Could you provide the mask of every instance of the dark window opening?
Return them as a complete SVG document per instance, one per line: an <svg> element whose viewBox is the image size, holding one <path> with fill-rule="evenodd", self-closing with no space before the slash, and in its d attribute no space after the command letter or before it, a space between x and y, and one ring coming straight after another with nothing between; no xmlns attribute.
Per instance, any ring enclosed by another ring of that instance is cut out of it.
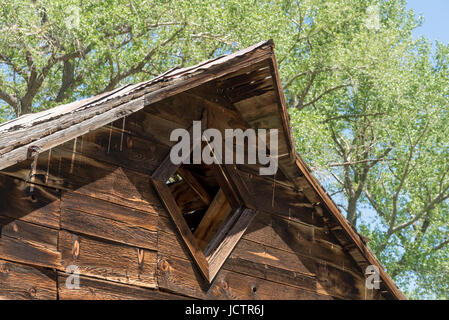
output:
<svg viewBox="0 0 449 320"><path fill-rule="evenodd" d="M219 185L215 177L214 171L214 167L210 165L195 165L183 165L167 180L167 184L180 210L185 221L201 249L204 250L223 224L230 214L232 210L230 205Z"/></svg>

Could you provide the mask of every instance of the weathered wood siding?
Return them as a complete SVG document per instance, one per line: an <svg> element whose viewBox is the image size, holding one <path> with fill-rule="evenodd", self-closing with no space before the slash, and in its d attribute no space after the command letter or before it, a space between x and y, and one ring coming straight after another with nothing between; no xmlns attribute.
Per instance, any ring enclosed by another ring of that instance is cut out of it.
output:
<svg viewBox="0 0 449 320"><path fill-rule="evenodd" d="M200 103L208 105L209 126L217 128L246 127L236 114L206 99L190 93L180 95L160 103L158 108L146 109L40 154L37 161L36 174L27 182L32 160L25 161L3 170L0 175L0 298L7 299L171 299L180 298L203 299L357 299L374 298L364 289L364 275L351 256L339 244L302 192L297 192L285 182L256 176L248 166L235 170L239 191L251 207L259 212L213 282L209 284L204 280L150 183L150 175L167 154L171 143L167 141L167 133L180 126L186 128L202 116L197 107ZM65 284L68 276L67 267L75 264L81 273L79 290L69 290Z"/></svg>

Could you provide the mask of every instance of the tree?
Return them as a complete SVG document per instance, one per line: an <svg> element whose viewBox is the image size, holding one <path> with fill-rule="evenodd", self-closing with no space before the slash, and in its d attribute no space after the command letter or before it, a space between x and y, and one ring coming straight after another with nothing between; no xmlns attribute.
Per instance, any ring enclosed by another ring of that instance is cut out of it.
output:
<svg viewBox="0 0 449 320"><path fill-rule="evenodd" d="M303 77L289 93L293 107L291 111L297 145L328 181L328 186L339 202L349 221L371 239L370 245L396 281L414 297L448 297L449 277L447 265L449 251L449 214L448 210L449 182L448 131L447 127L449 95L447 90L448 76L448 48L440 43L433 58L431 45L423 40L413 41L409 33L416 24L399 3L384 2L378 4L381 16L379 28L375 30L368 28L347 38L347 42L340 42L340 52L352 47L351 57L356 63L339 64L328 60L326 67L316 72L301 71L292 77ZM330 81L321 70L332 71ZM340 37L336 30L331 39ZM315 83L319 76L326 78ZM313 107L313 112L304 108Z"/></svg>
<svg viewBox="0 0 449 320"><path fill-rule="evenodd" d="M0 98L3 102L2 113L6 116L16 116L54 106L66 102L113 89L126 82L136 82L149 79L175 66L180 67L206 59L225 51L234 49L238 44L229 37L231 31L239 29L234 24L243 13L238 2L231 2L221 5L212 1L187 1L103 0L34 1L24 0L10 1L2 0L0 12L1 43L0 50L1 71L0 76Z"/></svg>
<svg viewBox="0 0 449 320"><path fill-rule="evenodd" d="M405 0L284 0L174 1L152 0L34 0L0 1L0 121L103 92L124 84L147 80L173 67L183 67L219 55L240 49L265 39L273 38L289 108L297 149L308 161L337 201L351 223L372 240L369 244L400 286L413 297L448 297L449 216L448 211L449 184L448 131L448 103L449 47L439 43L433 54L431 45L425 39L413 40L411 31L422 22L405 8Z"/></svg>

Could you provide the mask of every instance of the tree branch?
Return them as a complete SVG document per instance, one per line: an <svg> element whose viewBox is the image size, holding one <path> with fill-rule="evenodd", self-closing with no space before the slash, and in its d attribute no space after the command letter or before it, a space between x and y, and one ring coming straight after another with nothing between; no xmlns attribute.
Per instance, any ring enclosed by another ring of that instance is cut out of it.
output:
<svg viewBox="0 0 449 320"><path fill-rule="evenodd" d="M347 84L343 84L335 87L333 87L325 91L315 98L308 102L302 105L302 107L300 110L312 104L313 104L319 100L324 96L327 94L328 94L333 91L350 86Z"/></svg>
<svg viewBox="0 0 449 320"><path fill-rule="evenodd" d="M0 90L0 99L4 101L12 107L17 114L19 103L19 99L2 90Z"/></svg>
<svg viewBox="0 0 449 320"><path fill-rule="evenodd" d="M188 23L184 22L183 26L175 32L167 39L155 47L151 49L145 57L136 65L132 67L128 70L122 73L118 73L111 79L109 83L102 92L113 90L120 81L126 78L131 75L135 74L142 71L145 66L151 59L157 50L174 40L176 36L180 33L186 28L187 24Z"/></svg>
<svg viewBox="0 0 449 320"><path fill-rule="evenodd" d="M443 248L447 245L449 244L449 238L447 238L447 239L435 247L434 246L433 251L437 251Z"/></svg>

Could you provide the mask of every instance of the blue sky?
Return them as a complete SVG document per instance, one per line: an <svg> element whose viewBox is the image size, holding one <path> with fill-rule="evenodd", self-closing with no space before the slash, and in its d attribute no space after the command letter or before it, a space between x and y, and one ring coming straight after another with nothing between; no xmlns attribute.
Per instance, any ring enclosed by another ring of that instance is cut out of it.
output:
<svg viewBox="0 0 449 320"><path fill-rule="evenodd" d="M449 0L408 0L408 7L414 10L416 14L424 16L425 20L423 26L415 30L414 35L418 37L421 36L425 36L432 40L438 40L449 44Z"/></svg>

